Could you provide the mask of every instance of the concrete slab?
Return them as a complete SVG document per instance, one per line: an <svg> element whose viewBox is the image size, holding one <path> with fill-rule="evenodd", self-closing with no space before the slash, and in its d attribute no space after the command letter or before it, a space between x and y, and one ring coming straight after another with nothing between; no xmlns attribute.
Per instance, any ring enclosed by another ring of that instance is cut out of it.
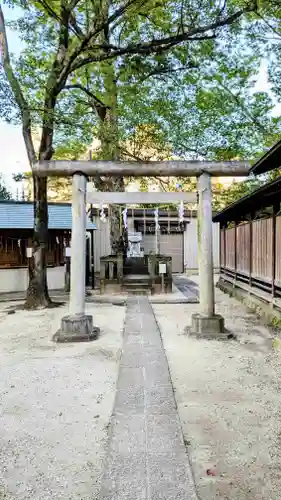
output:
<svg viewBox="0 0 281 500"><path fill-rule="evenodd" d="M181 293L186 297L191 298L189 297L194 297L198 298L199 294L198 283L184 275L178 274L180 275L174 275L173 277L173 281L174 285L179 291Z"/></svg>
<svg viewBox="0 0 281 500"><path fill-rule="evenodd" d="M180 421L178 416L167 362L161 340L160 333L147 297L136 296L128 299L124 331L124 344L120 367L115 404L111 422L108 455L105 464L100 500L196 500L197 498L183 439Z"/></svg>
<svg viewBox="0 0 281 500"><path fill-rule="evenodd" d="M175 284L173 284L172 293L162 294L156 294L148 297L149 302L156 304L160 304L164 303L171 304L196 303L198 302L198 293L192 284L185 276L180 275L174 277ZM87 289L86 302L91 303L110 304L123 306L126 305L128 294L108 294L100 295L100 290L93 290ZM0 293L0 303L15 301L16 302L24 302L25 298L25 292L13 292L9 293ZM52 300L67 302L69 301L69 294L63 290L51 290L49 292ZM181 286L177 286L179 281Z"/></svg>

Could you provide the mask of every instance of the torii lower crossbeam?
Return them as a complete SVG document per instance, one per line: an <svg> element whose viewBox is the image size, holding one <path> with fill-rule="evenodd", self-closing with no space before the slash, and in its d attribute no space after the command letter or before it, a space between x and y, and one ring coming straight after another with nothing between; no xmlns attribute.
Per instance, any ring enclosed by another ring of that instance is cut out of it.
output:
<svg viewBox="0 0 281 500"><path fill-rule="evenodd" d="M161 204L165 203L170 204L182 202L187 203L197 203L197 192L97 192L88 190L86 198L88 203L95 205L96 204L117 204L126 205L149 204Z"/></svg>

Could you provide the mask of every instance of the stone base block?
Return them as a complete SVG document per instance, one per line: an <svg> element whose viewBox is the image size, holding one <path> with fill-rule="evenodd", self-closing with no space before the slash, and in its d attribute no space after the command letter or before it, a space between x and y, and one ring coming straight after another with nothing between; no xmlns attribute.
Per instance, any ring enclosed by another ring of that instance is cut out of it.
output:
<svg viewBox="0 0 281 500"><path fill-rule="evenodd" d="M191 327L187 328L187 333L192 336L196 336L197 338L214 339L225 340L233 338L233 335L225 330L224 323L224 318L219 315L206 316L201 314L193 314Z"/></svg>
<svg viewBox="0 0 281 500"><path fill-rule="evenodd" d="M99 328L93 326L93 316L84 314L82 315L71 315L63 317L61 321L61 329L57 331L53 337L53 341L58 343L73 342L85 342L94 340L98 337L100 330Z"/></svg>

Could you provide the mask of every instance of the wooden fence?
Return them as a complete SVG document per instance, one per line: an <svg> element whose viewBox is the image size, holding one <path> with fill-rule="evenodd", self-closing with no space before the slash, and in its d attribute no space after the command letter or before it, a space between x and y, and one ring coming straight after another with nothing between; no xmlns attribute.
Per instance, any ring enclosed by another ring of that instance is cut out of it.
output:
<svg viewBox="0 0 281 500"><path fill-rule="evenodd" d="M220 247L221 273L234 279L259 288L272 294L272 296L281 297L281 215L255 220L235 226L231 228L221 228L220 239Z"/></svg>
<svg viewBox="0 0 281 500"><path fill-rule="evenodd" d="M26 254L26 250L32 243L31 238L23 237L20 234L19 238L7 236L4 232L0 235L0 268L7 268L28 267L28 260ZM56 234L50 234L48 238L48 244L46 254L46 261L48 266L57 266L64 265L64 243L62 235L56 236Z"/></svg>

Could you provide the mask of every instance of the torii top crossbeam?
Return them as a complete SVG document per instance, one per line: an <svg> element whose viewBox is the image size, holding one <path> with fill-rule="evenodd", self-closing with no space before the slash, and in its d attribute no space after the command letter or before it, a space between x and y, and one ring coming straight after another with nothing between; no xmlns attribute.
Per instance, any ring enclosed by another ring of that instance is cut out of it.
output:
<svg viewBox="0 0 281 500"><path fill-rule="evenodd" d="M88 176L105 175L115 177L153 177L157 176L166 177L176 177L180 176L191 177L197 177L205 172L214 177L233 176L247 176L251 166L250 162L246 161L225 161L221 162L203 161L151 161L147 162L127 161L105 161L101 160L91 161L84 161L53 160L39 162L33 165L33 172L36 176L45 177L62 177L71 176L78 172L80 172Z"/></svg>

